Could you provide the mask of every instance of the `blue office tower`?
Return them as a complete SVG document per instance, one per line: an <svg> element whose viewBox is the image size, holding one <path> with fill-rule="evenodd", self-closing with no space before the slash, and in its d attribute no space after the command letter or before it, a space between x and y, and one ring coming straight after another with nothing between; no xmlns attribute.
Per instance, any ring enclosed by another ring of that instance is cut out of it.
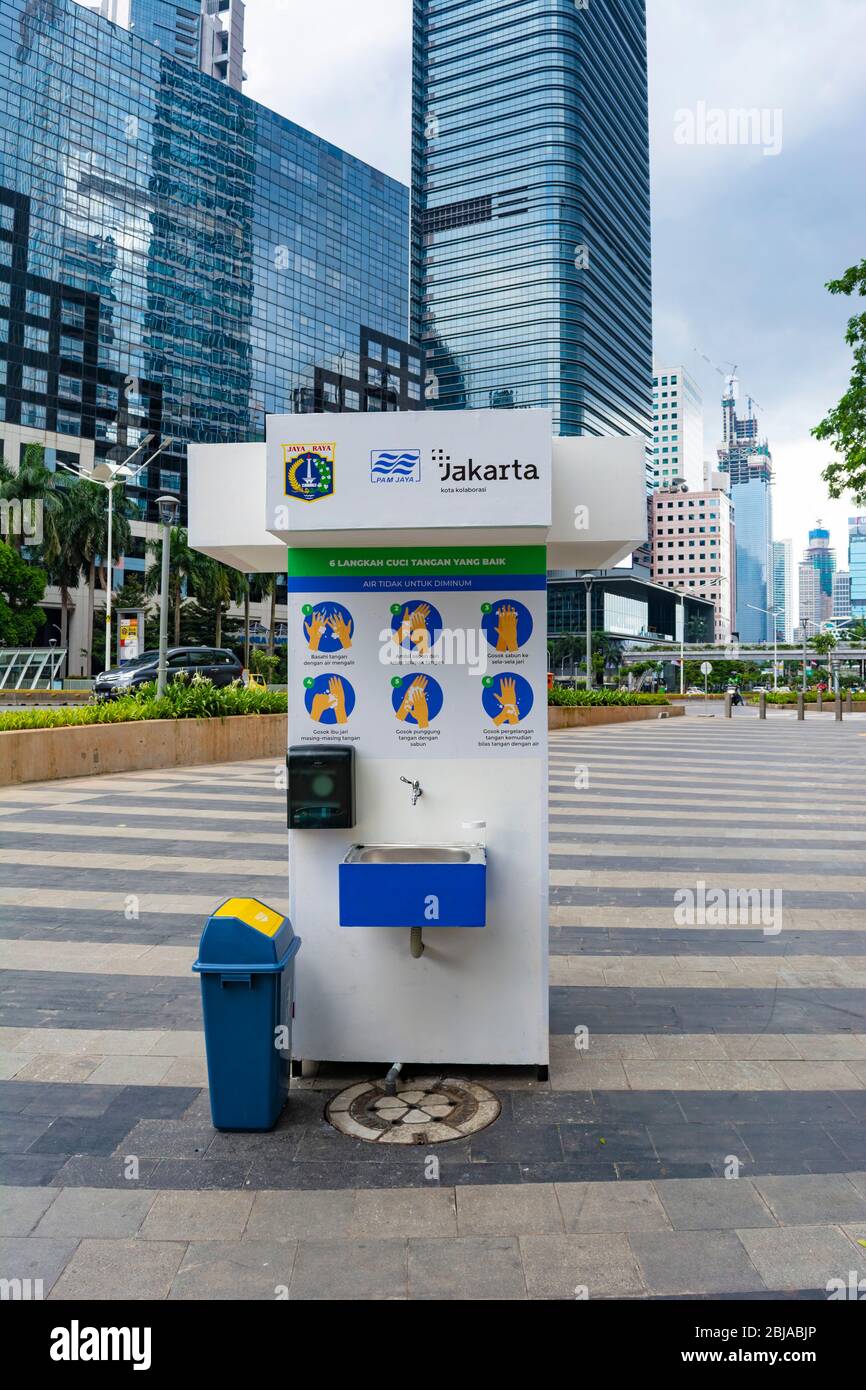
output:
<svg viewBox="0 0 866 1390"><path fill-rule="evenodd" d="M442 409L551 406L557 434L650 434L652 365L650 217L645 0L424 0L414 0L413 58L412 279L413 338L426 349L428 406Z"/></svg>
<svg viewBox="0 0 866 1390"><path fill-rule="evenodd" d="M848 519L848 565L851 578L851 615L853 619L866 620L866 516L861 515Z"/></svg>
<svg viewBox="0 0 866 1390"><path fill-rule="evenodd" d="M0 444L13 465L28 443L42 443L56 463L125 455L150 431L175 441L129 491L139 517L152 517L159 491L185 489L186 443L263 439L266 413L327 408L404 408L421 400L420 361L408 352L408 191L404 186L73 0L0 0Z"/></svg>
<svg viewBox="0 0 866 1390"><path fill-rule="evenodd" d="M719 471L728 475L730 498L735 510L736 566L736 629L742 642L768 643L773 640L774 620L769 611L773 606L773 510L772 505L773 465L768 443L761 437L753 400L749 398L747 416L739 416L737 409L737 380L729 377L722 400L723 443L717 451Z"/></svg>

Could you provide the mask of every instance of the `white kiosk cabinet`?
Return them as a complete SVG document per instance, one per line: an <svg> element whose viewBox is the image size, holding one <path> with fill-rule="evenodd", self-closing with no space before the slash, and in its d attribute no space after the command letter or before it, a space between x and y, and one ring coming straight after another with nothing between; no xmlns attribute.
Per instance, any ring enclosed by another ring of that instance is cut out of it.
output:
<svg viewBox="0 0 866 1390"><path fill-rule="evenodd" d="M288 571L290 782L300 810L289 833L289 914L305 945L297 966L293 1050L303 1060L421 1064L522 1064L544 1068L548 1062L548 931L546 570L614 563L645 538L642 440L552 440L548 410L273 416L268 419L265 470L259 446L196 447L190 451L190 531L192 544L231 563ZM588 444L610 471L605 481L586 465ZM335 792L336 779L352 775L351 815L345 789Z"/></svg>

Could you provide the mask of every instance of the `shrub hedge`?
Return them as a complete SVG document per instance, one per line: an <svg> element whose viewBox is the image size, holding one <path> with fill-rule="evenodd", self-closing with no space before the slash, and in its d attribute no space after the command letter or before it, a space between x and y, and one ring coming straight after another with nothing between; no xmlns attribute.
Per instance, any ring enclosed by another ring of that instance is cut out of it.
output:
<svg viewBox="0 0 866 1390"><path fill-rule="evenodd" d="M239 682L224 688L217 688L206 678L195 677L191 683L176 681L170 684L161 698L157 698L155 684L144 685L139 691L104 702L52 710L23 709L0 711L0 732L8 731L155 720L195 718L214 718L230 716L287 713L287 693L243 687Z"/></svg>
<svg viewBox="0 0 866 1390"><path fill-rule="evenodd" d="M548 691L548 705L573 707L586 706L613 706L666 705L670 703L665 693L639 693L614 690L589 690L578 688L574 689L555 686Z"/></svg>

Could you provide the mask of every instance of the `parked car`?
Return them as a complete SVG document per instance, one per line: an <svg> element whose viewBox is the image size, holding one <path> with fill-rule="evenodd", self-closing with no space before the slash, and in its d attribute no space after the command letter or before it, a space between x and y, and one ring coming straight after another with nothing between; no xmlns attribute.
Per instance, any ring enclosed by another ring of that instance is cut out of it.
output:
<svg viewBox="0 0 866 1390"><path fill-rule="evenodd" d="M243 679L245 675L241 662L230 650L205 647L170 647L167 654L167 679L171 681L181 675L190 680L195 674L209 678L215 686L224 687ZM133 692L145 684L157 681L159 657L158 651L150 650L135 659L101 673L96 678L93 689L98 700L115 698Z"/></svg>

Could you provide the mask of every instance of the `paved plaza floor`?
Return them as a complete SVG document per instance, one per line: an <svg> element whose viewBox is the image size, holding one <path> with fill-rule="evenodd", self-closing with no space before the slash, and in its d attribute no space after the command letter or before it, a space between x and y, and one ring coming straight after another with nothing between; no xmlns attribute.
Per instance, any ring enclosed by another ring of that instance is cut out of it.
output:
<svg viewBox="0 0 866 1390"><path fill-rule="evenodd" d="M47 1298L236 1299L508 1299L701 1297L826 1298L828 1280L866 1277L866 720L685 718L552 735L550 776L551 1066L548 1083L528 1071L454 1068L497 1093L502 1115L483 1132L436 1148L438 1179L431 1180L428 1150L365 1144L334 1131L323 1117L329 1096L379 1069L326 1068L294 1084L288 1107L273 1134L218 1134L210 1124L198 981L190 970L204 918L223 897L249 894L286 909L285 804L271 763L242 763L18 787L0 793L0 1234L0 1277L41 1279Z"/></svg>

